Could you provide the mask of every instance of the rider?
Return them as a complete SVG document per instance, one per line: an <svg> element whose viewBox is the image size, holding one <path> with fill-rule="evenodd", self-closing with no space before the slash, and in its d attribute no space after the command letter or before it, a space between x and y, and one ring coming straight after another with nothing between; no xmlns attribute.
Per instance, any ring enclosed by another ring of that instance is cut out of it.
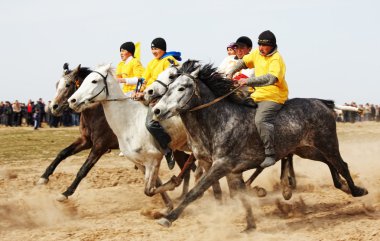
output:
<svg viewBox="0 0 380 241"><path fill-rule="evenodd" d="M275 164L274 133L274 121L276 113L279 111L284 103L288 98L288 88L285 77L286 66L281 56L277 50L276 37L271 31L268 30L263 32L259 35L258 42L259 47L238 61L235 67L228 73L228 77L232 77L234 73L242 69L251 68L255 68L255 77L246 78L238 80L240 85L247 85L255 88L255 91L251 95L251 97L258 105L255 118L255 123L259 134L264 145L266 159L259 165L262 167L267 167Z"/></svg>
<svg viewBox="0 0 380 241"><path fill-rule="evenodd" d="M235 53L236 43L232 42L234 43L230 43L227 47L227 53L229 56L233 56L237 53Z"/></svg>
<svg viewBox="0 0 380 241"><path fill-rule="evenodd" d="M159 37L154 39L151 44L151 50L154 57L148 64L142 78L146 79L145 80L143 88L153 83L157 78L159 74L171 65L170 60L174 61L175 64L178 64L176 60L181 61L181 52L166 52L166 41L162 38ZM160 145L167 161L170 170L173 168L175 163L172 151L168 145L171 140L170 136L168 135L158 121L153 120L152 106L154 103L149 104L149 108L146 120L146 126L148 130L154 137ZM144 94L138 93L137 96L138 97Z"/></svg>
<svg viewBox="0 0 380 241"><path fill-rule="evenodd" d="M135 90L138 79L142 77L144 70L144 68L141 63L139 59L135 57L135 53L136 47L133 42L124 42L120 47L120 51L121 61L118 65L116 69L116 74L118 82L123 84L122 91L129 97L133 92Z"/></svg>
<svg viewBox="0 0 380 241"><path fill-rule="evenodd" d="M226 74L230 72L234 67L240 59L242 59L245 55L249 54L252 49L252 42L250 38L246 36L242 36L237 39L235 43L231 44L235 51L235 55L231 55L226 57L218 68L219 72ZM255 74L254 73L253 69L243 69L234 74L234 75L232 79L236 81L242 78L247 78L251 77Z"/></svg>

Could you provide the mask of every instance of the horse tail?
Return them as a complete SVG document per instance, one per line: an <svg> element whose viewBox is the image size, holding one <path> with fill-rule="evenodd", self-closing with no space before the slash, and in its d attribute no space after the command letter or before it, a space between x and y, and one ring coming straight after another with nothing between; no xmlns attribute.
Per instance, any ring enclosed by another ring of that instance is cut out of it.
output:
<svg viewBox="0 0 380 241"><path fill-rule="evenodd" d="M335 106L335 102L332 100L316 99L319 100L321 102L327 107L332 110L334 110Z"/></svg>

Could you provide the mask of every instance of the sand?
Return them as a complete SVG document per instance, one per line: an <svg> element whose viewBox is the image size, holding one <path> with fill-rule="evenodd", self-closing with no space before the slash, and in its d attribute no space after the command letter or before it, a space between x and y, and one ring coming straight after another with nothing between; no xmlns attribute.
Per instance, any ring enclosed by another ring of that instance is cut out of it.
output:
<svg viewBox="0 0 380 241"><path fill-rule="evenodd" d="M339 190L334 188L329 170L325 164L296 157L294 163L298 187L290 201L284 201L279 190L279 178L280 162L264 171L254 184L264 187L269 194L265 197L259 198L252 194L248 196L253 208L257 229L249 233L241 233L245 226L245 214L240 202L230 198L225 180L221 180L223 192L223 204L216 202L211 192L207 191L202 198L190 204L179 219L169 228L162 227L151 217L151 213L164 207L160 196L148 197L144 195L142 174L134 169L134 165L122 157L117 150L103 156L79 186L76 192L64 203L55 200L71 183L85 159L86 153L68 158L58 167L47 185L40 186L36 184L40 176L56 155L58 150L64 148L71 141L56 141L56 131L65 132L64 128L55 129L43 128L35 136L48 133L51 143L56 149L35 152L32 147L15 161L2 157L0 161L0 240L197 240L301 240L380 240L380 123L357 123L355 124L338 124L338 132L341 154L348 164L355 183L368 189L369 194L363 197L355 198ZM160 175L164 181L180 171L176 168L169 172L164 161ZM4 151L7 146L28 144L25 142L2 144L0 152ZM181 192L181 188L168 193L174 200ZM1 128L0 133L17 132L17 128ZM70 128L68 139L74 140L78 133ZM253 171L249 171L244 176L248 177ZM25 127L23 131L32 131Z"/></svg>

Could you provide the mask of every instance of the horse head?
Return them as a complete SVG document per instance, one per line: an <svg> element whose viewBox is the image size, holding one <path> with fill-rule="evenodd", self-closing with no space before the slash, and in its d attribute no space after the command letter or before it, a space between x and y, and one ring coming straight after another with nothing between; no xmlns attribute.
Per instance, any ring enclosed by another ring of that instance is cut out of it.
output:
<svg viewBox="0 0 380 241"><path fill-rule="evenodd" d="M111 68L111 64L106 64L98 67L87 76L79 88L68 100L70 108L78 112L80 112L89 107L94 103L108 100L108 98L120 99L125 97L120 87L113 74L113 69Z"/></svg>
<svg viewBox="0 0 380 241"><path fill-rule="evenodd" d="M198 75L201 68L198 61L188 60L182 66L172 78L172 82L168 86L166 92L161 99L155 106L152 110L157 119L161 120L169 118L182 112L186 111L190 109L198 102L199 96Z"/></svg>
<svg viewBox="0 0 380 241"><path fill-rule="evenodd" d="M160 98L167 92L168 88L168 87L174 80L174 78L178 71L178 65L174 65L174 61L170 67L166 69L158 75L157 80L155 81L149 86L145 89L144 94L144 99L149 103Z"/></svg>
<svg viewBox="0 0 380 241"><path fill-rule="evenodd" d="M62 115L62 112L67 109L69 105L68 102L68 98L78 89L84 78L83 74L84 75L89 73L88 68L81 68L81 65L79 65L74 69L70 71L69 66L66 62L63 67L63 72L62 76L56 85L56 93L50 105L50 108L53 115L58 116Z"/></svg>

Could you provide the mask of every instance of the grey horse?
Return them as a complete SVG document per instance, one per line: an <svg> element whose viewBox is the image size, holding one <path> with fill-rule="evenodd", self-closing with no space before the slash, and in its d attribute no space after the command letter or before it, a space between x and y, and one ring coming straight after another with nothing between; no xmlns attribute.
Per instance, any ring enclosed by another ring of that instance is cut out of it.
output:
<svg viewBox="0 0 380 241"><path fill-rule="evenodd" d="M239 103L239 92L235 92L225 99L205 108L194 110L194 108L210 102L234 89L233 83L228 79L223 78L211 65L199 66L198 62L189 60L182 65L177 74L176 79L169 87L167 92L156 105L153 109L157 119L162 120L179 114L187 130L189 141L194 154L201 165L212 165L208 173L202 177L195 187L189 191L175 209L159 221L160 225L168 226L179 217L186 206L201 196L210 185L226 175L230 189L236 192L246 190L241 173L247 170L258 167L265 157L264 148L254 124L255 110ZM330 169L335 187L350 193L354 197L366 195L369 191L355 185L347 165L340 155L334 115L332 109L334 105L333 101L314 99L295 98L287 101L277 115L275 122L275 139L276 161L293 153L301 157L326 163ZM241 199L246 210L247 230L256 228L250 204L240 195ZM341 179L340 174L346 181Z"/></svg>

